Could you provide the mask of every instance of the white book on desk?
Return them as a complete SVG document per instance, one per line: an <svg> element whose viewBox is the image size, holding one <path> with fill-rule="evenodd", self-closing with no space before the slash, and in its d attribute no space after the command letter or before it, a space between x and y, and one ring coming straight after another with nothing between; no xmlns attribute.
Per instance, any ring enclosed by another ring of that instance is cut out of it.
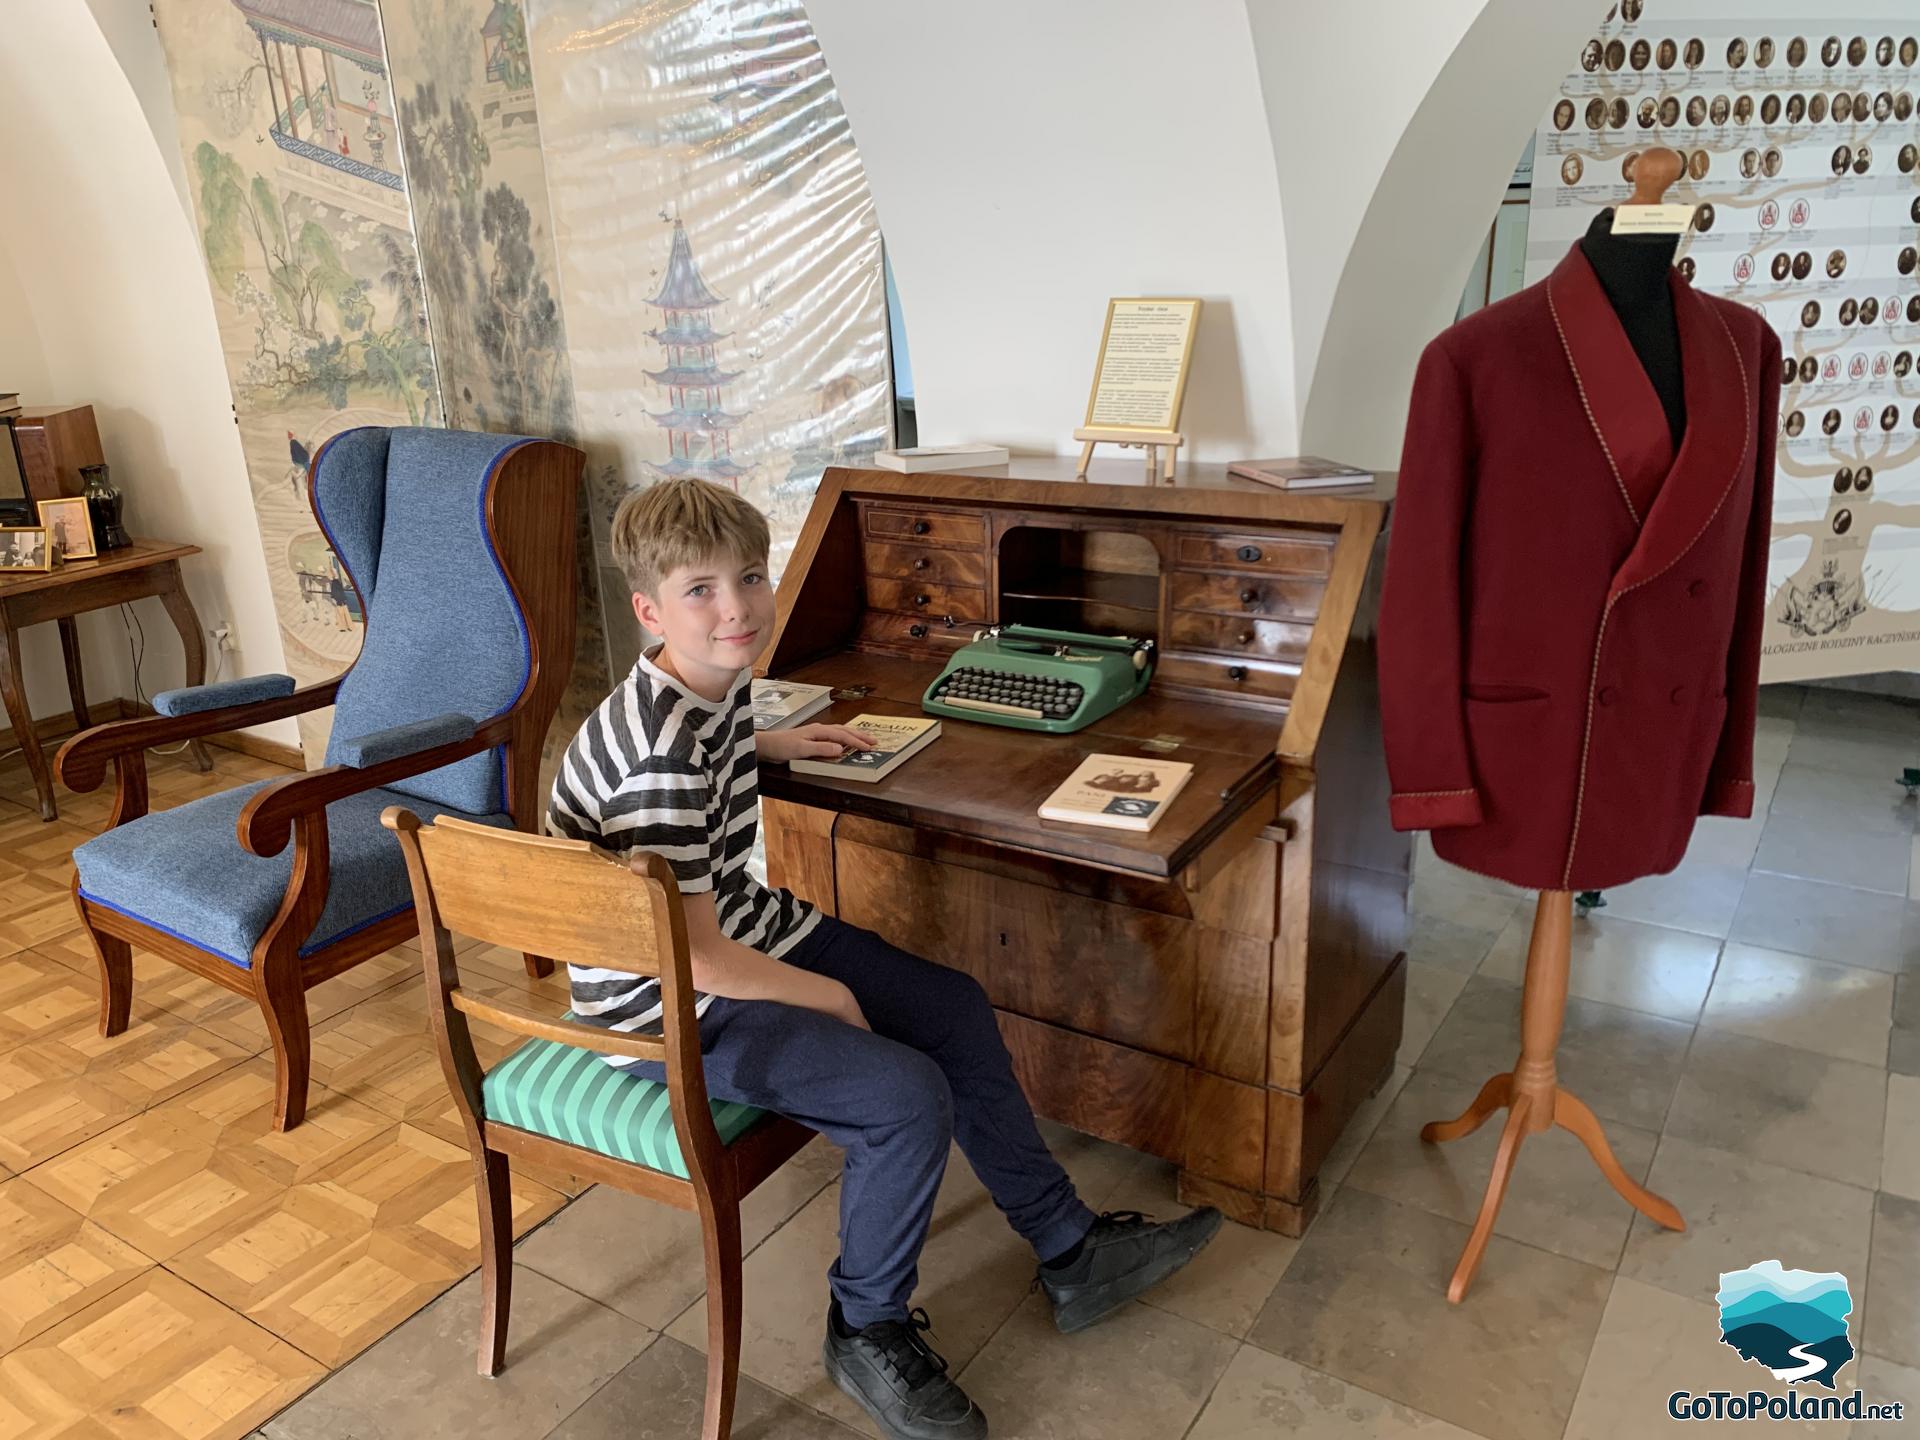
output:
<svg viewBox="0 0 1920 1440"><path fill-rule="evenodd" d="M1191 763L1096 753L1088 758L1044 800L1038 811L1040 818L1061 822L1145 832L1155 827L1193 774Z"/></svg>
<svg viewBox="0 0 1920 1440"><path fill-rule="evenodd" d="M905 473L934 472L1004 465L1010 463L1010 453L1006 448L987 444L965 443L949 445L928 446L878 451L873 458L876 466Z"/></svg>
<svg viewBox="0 0 1920 1440"><path fill-rule="evenodd" d="M756 678L751 681L751 707L755 728L759 731L793 727L805 722L831 704L831 687L793 681Z"/></svg>

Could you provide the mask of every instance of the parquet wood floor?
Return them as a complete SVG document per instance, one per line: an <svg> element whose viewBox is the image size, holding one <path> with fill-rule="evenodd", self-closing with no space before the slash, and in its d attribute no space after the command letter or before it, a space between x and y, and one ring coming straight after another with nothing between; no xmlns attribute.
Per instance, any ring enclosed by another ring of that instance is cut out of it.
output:
<svg viewBox="0 0 1920 1440"><path fill-rule="evenodd" d="M341 1364L475 1268L480 1259L470 1153L403 1123L386 1129L376 1139L311 1180L279 1192L264 1208L212 1234L172 1260L168 1268L331 1367ZM515 1230L529 1229L561 1208L564 1198L523 1178L514 1187Z"/></svg>
<svg viewBox="0 0 1920 1440"><path fill-rule="evenodd" d="M315 1087L306 1123L285 1134L272 1130L273 1072L271 1059L259 1056L26 1172L26 1178L77 1212L161 1262L270 1205L277 1193L307 1182L394 1126L392 1121L355 1099Z"/></svg>
<svg viewBox="0 0 1920 1440"><path fill-rule="evenodd" d="M474 1270L479 1258L470 1155L429 1035L418 944L405 944L311 991L315 1083L306 1123L286 1136L272 1131L273 1070L267 1033L252 1001L136 950L133 1024L113 1041L98 1036L98 963L71 904L71 851L105 824L111 792L62 797L59 821L39 821L30 780L18 759L0 763L0 1440L72 1440L135 1436L166 1440L237 1440ZM267 762L216 750L214 774L202 777L181 757L151 757L155 809L282 772ZM526 977L520 956L459 942L466 983L559 1013L568 1003L564 974L539 982ZM515 1231L535 1228L588 1186L577 1177L515 1167ZM474 1034L489 1064L510 1050L513 1037L477 1023Z"/></svg>
<svg viewBox="0 0 1920 1440"><path fill-rule="evenodd" d="M162 1268L152 1268L74 1316L0 1358L0 1440L138 1436L164 1440L235 1440L324 1377L326 1367Z"/></svg>
<svg viewBox="0 0 1920 1440"><path fill-rule="evenodd" d="M22 1178L0 1183L0 1254L7 1257L6 1271L0 1275L0 1353L11 1349L64 1321L153 1266L150 1258L72 1211Z"/></svg>
<svg viewBox="0 0 1920 1440"><path fill-rule="evenodd" d="M0 1162L19 1173L246 1060L246 1050L150 1006L137 1004L128 1030L113 1039L101 1038L94 1015L68 1023L64 1028L0 1051Z"/></svg>

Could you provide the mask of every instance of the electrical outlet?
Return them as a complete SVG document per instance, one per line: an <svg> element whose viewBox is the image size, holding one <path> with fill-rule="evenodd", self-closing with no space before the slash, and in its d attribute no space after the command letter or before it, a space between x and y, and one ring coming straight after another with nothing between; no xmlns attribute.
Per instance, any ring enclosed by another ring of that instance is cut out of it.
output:
<svg viewBox="0 0 1920 1440"><path fill-rule="evenodd" d="M223 621L209 628L209 634L218 650L230 652L236 648L231 624Z"/></svg>

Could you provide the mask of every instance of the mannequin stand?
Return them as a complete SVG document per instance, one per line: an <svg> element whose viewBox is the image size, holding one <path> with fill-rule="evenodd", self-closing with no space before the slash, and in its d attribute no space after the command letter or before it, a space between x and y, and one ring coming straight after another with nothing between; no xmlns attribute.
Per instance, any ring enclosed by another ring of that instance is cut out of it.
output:
<svg viewBox="0 0 1920 1440"><path fill-rule="evenodd" d="M1429 1123L1420 1131L1423 1142L1443 1142L1471 1136L1501 1106L1509 1110L1478 1217L1448 1286L1449 1302L1461 1303L1482 1259L1524 1139L1558 1125L1577 1136L1612 1187L1636 1209L1667 1229L1685 1230L1685 1223L1675 1206L1636 1183L1620 1166L1592 1109L1558 1084L1554 1057L1563 1025L1570 966L1571 894L1566 891L1542 891L1538 903L1524 979L1521 1055L1513 1070L1490 1078L1465 1112L1455 1120Z"/></svg>

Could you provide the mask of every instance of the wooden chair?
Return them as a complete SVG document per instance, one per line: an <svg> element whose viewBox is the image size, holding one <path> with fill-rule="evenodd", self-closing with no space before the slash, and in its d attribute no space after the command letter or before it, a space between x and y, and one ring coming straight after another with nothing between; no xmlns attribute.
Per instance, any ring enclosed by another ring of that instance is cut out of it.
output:
<svg viewBox="0 0 1920 1440"><path fill-rule="evenodd" d="M311 459L308 499L366 618L361 652L344 676L299 690L288 675L254 677L156 695L156 715L95 726L68 740L55 761L61 781L74 791L93 791L113 763L118 787L108 830L75 850L75 902L101 962L103 1036L124 1032L131 1010L133 944L260 1003L276 1057L276 1126L287 1130L304 1119L311 1055L305 991L403 941L413 928L411 889L400 853L376 819L395 800L530 831L543 815L538 775L543 746L573 662L576 493L584 455L556 442L443 430L365 427L334 436ZM247 785L149 815L145 750L328 707L335 707L326 767L282 780ZM530 973L551 974L550 963L528 956Z"/></svg>
<svg viewBox="0 0 1920 1440"><path fill-rule="evenodd" d="M479 1373L497 1376L505 1358L512 1266L509 1156L574 1173L700 1216L708 1291L708 1377L702 1440L725 1440L730 1431L737 1384L741 1321L741 1200L813 1139L813 1132L785 1118L742 1105L710 1101L705 1086L681 900L669 866L660 856L642 852L630 864L583 842L506 832L449 817L424 825L410 810L392 806L380 818L400 839L416 900L433 1033L474 1156L482 1241L483 1301ZM657 1038L620 1033L471 994L462 988L448 930L558 961L660 978L665 1033ZM467 1027L467 1015L531 1038L488 1073L481 1071ZM663 1062L665 1085L607 1066L598 1054Z"/></svg>

